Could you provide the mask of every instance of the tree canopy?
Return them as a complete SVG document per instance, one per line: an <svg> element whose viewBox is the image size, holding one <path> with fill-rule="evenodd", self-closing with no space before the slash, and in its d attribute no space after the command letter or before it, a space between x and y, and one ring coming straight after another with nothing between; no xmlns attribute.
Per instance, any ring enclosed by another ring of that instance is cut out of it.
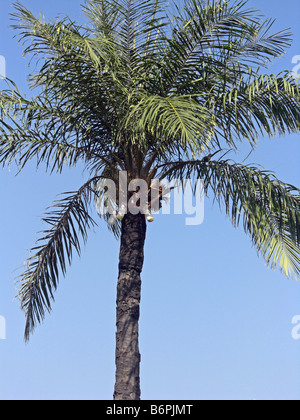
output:
<svg viewBox="0 0 300 420"><path fill-rule="evenodd" d="M26 340L35 326L51 308L60 273L64 274L74 251L80 253L81 242L87 239L88 228L95 223L90 214L89 205L99 198L98 181L103 178L117 179L120 170L127 171L129 179L140 178L147 179L151 189L151 180L187 179L193 177L204 179L207 194L211 193L224 208L236 227L240 223L270 267L278 267L288 277L300 277L300 196L298 188L278 180L274 174L261 169L224 158L224 151L238 150L240 142L248 142L253 149L260 138L297 133L300 126L299 83L287 70L277 75L264 73L264 69L275 59L281 56L291 44L291 34L287 30L273 34L274 20L263 17L255 10L248 7L247 1L202 0L184 0L180 6L163 0L138 1L130 0L86 0L83 9L88 23L81 25L66 17L47 22L42 15L38 18L18 2L14 4L13 27L25 53L36 63L36 70L27 77L34 94L28 99L12 81L6 78L7 89L0 91L0 164L5 165L16 162L20 171L33 158L38 166L44 162L49 172L61 172L64 166L71 167L83 161L88 177L86 183L76 191L68 193L50 207L43 220L48 226L28 260L28 267L20 279L20 297L27 321L25 334ZM120 226L118 222L109 228L118 236Z"/></svg>

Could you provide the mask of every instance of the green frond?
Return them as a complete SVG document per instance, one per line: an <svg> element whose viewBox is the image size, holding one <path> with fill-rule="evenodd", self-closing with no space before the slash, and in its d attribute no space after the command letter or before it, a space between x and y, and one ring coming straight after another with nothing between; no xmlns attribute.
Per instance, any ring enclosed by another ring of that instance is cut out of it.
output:
<svg viewBox="0 0 300 420"><path fill-rule="evenodd" d="M250 235L253 243L268 265L272 268L278 267L286 276L299 278L300 270L300 190L293 186L279 181L272 173L260 170L254 167L232 164L228 161L214 161L206 162L200 161L175 162L161 165L160 179L187 179L192 178L203 179L207 192L212 191L217 202L223 205L234 226L237 227L242 221L245 232Z"/></svg>
<svg viewBox="0 0 300 420"><path fill-rule="evenodd" d="M88 17L91 24L95 32L102 35L103 37L108 38L114 37L118 34L116 28L120 23L119 12L119 8L114 1L100 0L86 0L83 6L83 10L84 14Z"/></svg>
<svg viewBox="0 0 300 420"><path fill-rule="evenodd" d="M107 125L107 121L117 117L118 109L115 99L115 93L121 94L123 85L115 74L116 70L122 62L121 52L116 43L113 39L108 39L78 25L66 18L50 23L45 22L44 18L37 19L22 4L18 3L14 6L18 12L12 15L18 23L13 25L13 29L17 30L20 42L24 45L24 55L29 54L39 62L43 60L43 65L34 75L30 75L31 87L42 87L48 98L62 98L70 100L79 107L84 108L91 114L91 110L97 113L97 119L101 121L103 125Z"/></svg>
<svg viewBox="0 0 300 420"><path fill-rule="evenodd" d="M15 162L21 170L29 160L36 157L37 167L41 162L45 163L47 169L61 171L64 165L73 166L80 160L86 161L91 160L101 160L103 153L102 149L97 150L94 143L87 148L90 142L88 140L91 129L89 128L90 122L84 115L80 115L73 103L62 100L51 100L46 97L37 97L27 101L16 88L12 90L0 91L0 164L5 165Z"/></svg>
<svg viewBox="0 0 300 420"><path fill-rule="evenodd" d="M85 184L77 191L73 193L65 193L66 197L55 202L43 219L43 222L47 224L49 228L43 232L43 236L37 241L37 245L29 251L34 254L27 261L27 269L20 278L20 285L18 297L21 299L21 308L25 311L26 319L25 338L27 341L36 324L41 322L44 318L46 311L51 312L51 300L54 301L54 292L58 285L60 272L65 276L67 263L71 263L74 249L80 256L81 248L81 240L86 241L88 228L92 227L95 223L88 213L88 208L93 193L92 186L96 179L92 179Z"/></svg>
<svg viewBox="0 0 300 420"><path fill-rule="evenodd" d="M225 2L210 0L203 2L199 0L185 0L183 8L183 12L179 11L174 23L172 36L168 41L170 46L166 49L163 72L164 92L175 92L188 82L193 74L200 79L204 63L214 63L214 69L221 71L225 63L243 62L245 66L249 62L260 65L283 54L286 47L291 44L290 34L286 31L276 34L270 34L272 22L268 20L264 22L255 10L245 8L246 2ZM207 68L208 72L213 76L213 69ZM230 69L234 71L234 66Z"/></svg>
<svg viewBox="0 0 300 420"><path fill-rule="evenodd" d="M207 148L211 146L210 141L214 132L214 119L207 111L207 109L196 103L192 98L185 96L171 96L167 97L153 96L147 97L146 95L137 105L133 106L124 126L125 130L134 129L136 138L140 138L148 132L155 138L159 139L157 147L168 149L171 138L173 144L178 144L187 155L190 152L194 155L201 153Z"/></svg>
<svg viewBox="0 0 300 420"><path fill-rule="evenodd" d="M267 216L263 215L260 220L260 226L263 226L258 234L253 233L253 240L258 250L263 256L268 266L273 269L278 268L289 278L295 277L299 279L300 275L299 240L298 241L294 239L290 226L291 220L288 220L287 214L282 214L281 216L268 214ZM299 231L299 213L300 201L298 198L298 211L295 217ZM251 226L249 226L249 230L251 231Z"/></svg>
<svg viewBox="0 0 300 420"><path fill-rule="evenodd" d="M255 145L260 137L266 135L272 137L278 135L282 135L300 131L300 100L299 83L287 72L277 75L265 75L253 74L251 69L247 78L243 74L236 82L230 86L223 85L222 92L217 84L211 90L208 96L207 105L214 109L214 114L216 118L216 124L230 146L235 144L235 138L241 141L247 139L251 145Z"/></svg>

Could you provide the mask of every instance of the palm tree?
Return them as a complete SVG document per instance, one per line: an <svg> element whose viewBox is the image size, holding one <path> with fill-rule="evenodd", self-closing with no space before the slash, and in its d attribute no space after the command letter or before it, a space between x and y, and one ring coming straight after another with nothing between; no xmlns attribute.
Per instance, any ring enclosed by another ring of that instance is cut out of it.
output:
<svg viewBox="0 0 300 420"><path fill-rule="evenodd" d="M287 277L300 276L300 190L277 179L274 174L249 165L224 158L228 151L236 151L240 141L247 142L254 149L260 137L282 135L299 131L300 126L299 87L296 80L286 71L278 75L264 74L261 69L283 54L291 42L288 31L272 34L273 20L265 19L254 10L247 8L247 1L199 0L185 0L171 7L163 0L87 0L82 8L89 24L82 26L66 18L47 23L43 17L37 18L20 3L15 4L14 25L24 46L24 52L36 60L38 70L28 76L30 85L38 93L29 99L22 95L15 84L6 78L8 88L0 93L1 112L0 161L3 166L15 161L21 170L33 158L39 166L42 162L50 172L60 172L64 166L72 167L83 161L88 176L87 181L77 191L66 193L49 208L43 220L47 227L29 257L27 267L20 279L19 297L26 316L25 339L28 340L37 323L41 322L51 306L60 275L64 275L75 251L80 254L81 244L86 241L89 228L95 224L89 206L94 200L100 204L105 190L98 187L103 178L117 181L121 171L127 171L127 182L140 178L147 182L149 197L153 188L152 179L163 181L192 178L203 179L206 193L212 193L230 217L234 226L241 224L268 265L279 268ZM109 228L120 240L119 275L117 289L116 377L114 399L140 399L140 358L138 338L139 309L146 228L145 211L134 214L120 209L118 193L114 204L118 217L116 221L107 214L101 215ZM154 205L149 198L147 205L147 217ZM160 203L164 193L161 189L157 197Z"/></svg>

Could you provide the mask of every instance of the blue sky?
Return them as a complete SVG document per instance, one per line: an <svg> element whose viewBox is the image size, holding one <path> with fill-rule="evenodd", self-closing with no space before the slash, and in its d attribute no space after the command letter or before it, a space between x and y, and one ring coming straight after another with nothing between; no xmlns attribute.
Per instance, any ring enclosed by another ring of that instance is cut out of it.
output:
<svg viewBox="0 0 300 420"><path fill-rule="evenodd" d="M141 374L142 399L300 399L300 341L292 338L292 318L300 313L300 283L287 279L278 271L271 271L257 254L242 229L234 229L225 214L209 200L205 199L205 220L201 226L185 226L185 216L160 215L148 228L146 239L140 326ZM99 220L99 227L90 232L89 240L80 259L75 257L66 277L61 279L52 313L36 330L27 346L23 340L24 318L16 298L15 278L22 273L29 249L38 237L36 232L43 230L41 217L58 193L75 190L83 184L85 177L81 168L63 171L62 175L49 175L31 163L17 178L15 168L0 170L1 205L0 210L0 315L6 318L6 340L0 340L0 399L111 399L114 383L115 307L119 244ZM275 171L279 179L300 187L299 156L299 136L291 135L283 138L262 139L249 161ZM300 54L299 31L299 1L250 0L249 4L270 17L277 18L275 29L292 28L294 43L285 56L276 62L269 73L293 68L292 58ZM22 50L9 27L9 13L13 11L10 0L0 0L0 55L5 56L7 77L14 80L23 91L27 91L26 76L29 72L28 65L22 57ZM80 0L55 0L49 1L23 0L24 4L37 15L40 10L50 19L61 13L68 14L79 20L81 16ZM243 146L239 156L247 157L249 149ZM0 90L5 85L0 79Z"/></svg>

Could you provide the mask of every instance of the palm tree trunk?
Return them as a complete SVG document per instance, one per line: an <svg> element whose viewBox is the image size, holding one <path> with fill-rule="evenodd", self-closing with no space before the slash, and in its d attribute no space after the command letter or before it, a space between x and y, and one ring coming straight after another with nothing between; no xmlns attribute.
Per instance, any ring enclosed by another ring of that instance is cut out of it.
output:
<svg viewBox="0 0 300 420"><path fill-rule="evenodd" d="M119 261L119 275L117 289L117 319L116 323L117 327L116 338L116 379L114 393L114 400L140 400L140 358L138 338L138 325L140 310L141 286L141 279L140 274L142 270L144 258L144 245L146 233L146 225L145 216L142 214L135 215L128 213L124 218L122 222L122 228L120 254Z"/></svg>

